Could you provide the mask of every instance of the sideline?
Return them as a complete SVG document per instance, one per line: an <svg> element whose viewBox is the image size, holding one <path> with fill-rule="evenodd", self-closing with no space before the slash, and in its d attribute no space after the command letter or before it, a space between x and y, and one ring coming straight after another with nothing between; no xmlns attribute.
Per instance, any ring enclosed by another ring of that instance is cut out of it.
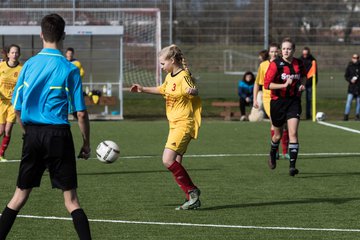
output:
<svg viewBox="0 0 360 240"><path fill-rule="evenodd" d="M255 154L248 153L238 154L234 153L236 154L191 154L185 155L186 157L201 158L209 158L230 157L259 157L268 156L268 154L266 153L258 153L260 154L254 153ZM337 152L331 153L322 152L318 153L299 153L300 156L321 156L325 157L330 156L360 156L360 152ZM134 156L120 156L119 159L138 159L157 158L161 158L161 155L136 155ZM13 163L20 162L20 160L8 160L5 162L1 162L0 160L0 164L3 163ZM87 160L97 160L97 158L93 157L94 158L90 158ZM86 161L84 160L77 160L80 161Z"/></svg>
<svg viewBox="0 0 360 240"><path fill-rule="evenodd" d="M319 124L331 127L340 129L351 132L360 134L360 130L353 129L351 128L345 127L338 125L329 123L322 121L317 121L318 124L319 122Z"/></svg>

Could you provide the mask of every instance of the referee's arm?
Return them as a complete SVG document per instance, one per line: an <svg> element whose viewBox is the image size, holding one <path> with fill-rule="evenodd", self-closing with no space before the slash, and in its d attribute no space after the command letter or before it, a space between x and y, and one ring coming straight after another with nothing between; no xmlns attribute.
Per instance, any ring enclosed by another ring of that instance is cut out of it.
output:
<svg viewBox="0 0 360 240"><path fill-rule="evenodd" d="M90 127L88 114L86 110L82 111L78 111L77 114L78 123L83 140L83 145L80 151L79 157L81 158L88 159L90 156Z"/></svg>
<svg viewBox="0 0 360 240"><path fill-rule="evenodd" d="M22 128L23 133L25 133L25 129L21 120L21 111L15 110L16 117L18 122L19 123L21 128Z"/></svg>

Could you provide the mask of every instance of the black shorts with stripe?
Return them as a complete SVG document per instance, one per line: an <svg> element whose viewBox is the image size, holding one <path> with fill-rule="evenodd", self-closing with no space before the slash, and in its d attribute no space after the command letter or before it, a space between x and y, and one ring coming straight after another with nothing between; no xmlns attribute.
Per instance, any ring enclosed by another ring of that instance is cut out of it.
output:
<svg viewBox="0 0 360 240"><path fill-rule="evenodd" d="M280 98L276 100L271 100L270 105L270 112L272 124L276 127L281 127L286 123L288 119L295 118L300 119L300 117L302 110L301 103L301 99L297 97L293 97L295 98Z"/></svg>
<svg viewBox="0 0 360 240"><path fill-rule="evenodd" d="M27 189L40 186L41 179L46 168L49 170L50 179L53 188L58 188L64 190L69 190L77 188L77 182L76 161L74 145L70 127L69 125L25 125L25 131L23 145L22 155L17 183L17 186L21 189Z"/></svg>

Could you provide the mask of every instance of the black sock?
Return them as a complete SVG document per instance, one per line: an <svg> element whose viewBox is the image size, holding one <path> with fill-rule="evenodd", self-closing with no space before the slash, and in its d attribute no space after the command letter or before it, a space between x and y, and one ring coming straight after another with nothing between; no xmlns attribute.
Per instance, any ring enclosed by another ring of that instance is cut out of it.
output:
<svg viewBox="0 0 360 240"><path fill-rule="evenodd" d="M299 149L299 144L297 143L289 143L289 148L288 148L290 159L290 168L295 168L297 158Z"/></svg>
<svg viewBox="0 0 360 240"><path fill-rule="evenodd" d="M272 158L276 158L276 155L278 151L280 141L279 141L275 143L271 140L271 149L270 154Z"/></svg>
<svg viewBox="0 0 360 240"><path fill-rule="evenodd" d="M8 234L14 222L19 211L13 210L7 207L5 207L0 218L0 240L6 239L6 237Z"/></svg>
<svg viewBox="0 0 360 240"><path fill-rule="evenodd" d="M87 217L83 209L79 208L70 213L73 219L74 226L76 230L80 240L89 240L91 239L91 235L90 231L89 222Z"/></svg>

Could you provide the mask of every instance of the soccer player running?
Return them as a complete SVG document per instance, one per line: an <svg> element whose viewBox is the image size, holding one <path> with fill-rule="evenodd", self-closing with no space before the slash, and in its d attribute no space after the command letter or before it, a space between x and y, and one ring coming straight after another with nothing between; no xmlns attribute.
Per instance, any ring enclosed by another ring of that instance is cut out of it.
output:
<svg viewBox="0 0 360 240"><path fill-rule="evenodd" d="M23 128L23 148L16 189L12 198L3 211L0 220L0 239L5 239L13 224L19 211L25 204L33 188L40 186L42 176L46 168L48 168L52 187L62 190L66 209L71 214L75 228L80 239L91 239L89 224L87 216L80 206L77 194L77 180L76 161L74 145L68 119L68 110L77 111L78 122L83 142L79 157L86 159L90 156L90 144L89 135L90 131L88 115L84 101L81 81L79 70L64 57L60 51L65 34L65 20L57 14L51 14L44 17L41 22L41 37L43 44L42 51L27 61L24 65L16 85L12 101L18 120Z"/></svg>
<svg viewBox="0 0 360 240"><path fill-rule="evenodd" d="M0 63L0 136L4 136L3 137L0 150L0 161L7 161L5 157L5 152L10 142L12 129L16 119L15 111L11 103L11 100L15 86L17 82L20 71L22 66L18 60L20 56L20 46L13 44L6 48L5 47L6 60Z"/></svg>
<svg viewBox="0 0 360 240"><path fill-rule="evenodd" d="M254 99L253 107L257 109L260 107L257 101L257 96L262 88L263 108L270 120L271 125L270 132L272 138L274 134L274 128L271 122L270 110L271 90L263 88L265 76L267 70L271 62L278 58L279 54L279 45L276 43L271 43L268 51L269 59L262 62L260 64L255 82L253 91ZM288 149L289 139L287 126L285 124L283 132L281 139L282 151L282 155L284 159L289 159ZM277 157L278 159L278 152Z"/></svg>
<svg viewBox="0 0 360 240"><path fill-rule="evenodd" d="M301 92L305 90L306 72L303 64L300 60L293 57L295 50L295 43L290 38L286 38L282 41L281 48L282 57L271 62L265 76L264 88L271 90L270 112L271 116L271 120L274 127L274 134L271 141L271 149L268 164L271 169L276 169L276 154L278 150L279 144L282 134L284 125L287 123L289 134L289 145L290 165L289 172L290 176L294 176L300 172L296 168L296 162L299 150L298 135L298 129L301 111Z"/></svg>
<svg viewBox="0 0 360 240"><path fill-rule="evenodd" d="M131 92L135 92L155 94L159 94L163 95L166 101L166 114L169 121L169 133L163 154L162 160L164 165L173 175L177 183L186 195L186 201L175 210L188 210L200 208L201 204L199 197L201 191L195 186L186 170L182 165L183 156L191 139L197 139L198 131L201 121L201 101L198 95L198 90L194 83L182 52L176 45L171 45L161 50L159 55L159 59L162 69L168 73L163 84L158 87L145 87L138 84L133 84L131 88Z"/></svg>

